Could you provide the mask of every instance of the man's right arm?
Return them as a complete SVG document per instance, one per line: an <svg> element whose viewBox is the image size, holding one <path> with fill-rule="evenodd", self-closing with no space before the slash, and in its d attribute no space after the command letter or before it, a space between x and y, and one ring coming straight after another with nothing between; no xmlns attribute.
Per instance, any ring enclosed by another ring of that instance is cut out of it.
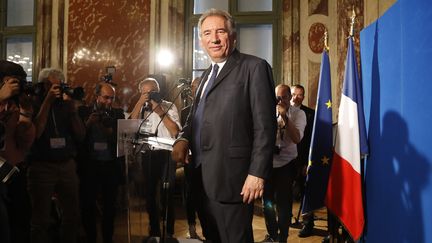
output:
<svg viewBox="0 0 432 243"><path fill-rule="evenodd" d="M144 104L145 104L145 100L142 94L139 99L135 105L132 111L129 116L129 119L139 119L140 117L141 110Z"/></svg>

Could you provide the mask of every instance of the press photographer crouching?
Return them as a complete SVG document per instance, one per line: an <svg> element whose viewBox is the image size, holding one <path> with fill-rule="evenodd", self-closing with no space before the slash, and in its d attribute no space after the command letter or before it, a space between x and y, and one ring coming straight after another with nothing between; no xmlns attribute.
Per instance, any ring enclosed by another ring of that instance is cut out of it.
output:
<svg viewBox="0 0 432 243"><path fill-rule="evenodd" d="M30 147L34 139L35 133L35 129L31 120L32 111L30 103L27 96L23 91L23 86L26 82L26 73L20 65L4 60L0 60L0 226L0 242L7 243L11 242L11 234L9 224L9 216L6 208L7 186L14 178L17 174L19 170L16 165L24 160L26 153Z"/></svg>
<svg viewBox="0 0 432 243"><path fill-rule="evenodd" d="M97 234L96 223L96 216L97 212L96 203L99 193L102 194L102 234L103 242L107 243L112 242L114 227L115 209L118 187L122 178L122 171L121 167L124 158L117 158L116 154L117 134L117 120L126 118L125 117L122 109L111 107L115 98L115 89L110 83L100 83L96 85L95 92L96 99L94 103L89 106L81 107L79 112L81 117L85 123L86 129L86 137L84 147L81 151L84 155L79 155L80 170L82 213L82 222L85 230L88 243L96 243Z"/></svg>
<svg viewBox="0 0 432 243"><path fill-rule="evenodd" d="M30 154L28 173L28 190L32 207L31 230L31 243L42 243L51 242L52 237L59 238L62 243L68 242L76 243L79 223L78 180L75 159L78 144L83 141L85 134L85 127L77 112L77 109L73 101L63 99L63 91L61 87L65 79L63 72L59 69L45 68L40 71L38 79L42 90L35 97L34 107L36 115L34 119L36 130L36 138ZM59 236L50 236L51 217L50 217L52 198L56 194L62 214Z"/></svg>

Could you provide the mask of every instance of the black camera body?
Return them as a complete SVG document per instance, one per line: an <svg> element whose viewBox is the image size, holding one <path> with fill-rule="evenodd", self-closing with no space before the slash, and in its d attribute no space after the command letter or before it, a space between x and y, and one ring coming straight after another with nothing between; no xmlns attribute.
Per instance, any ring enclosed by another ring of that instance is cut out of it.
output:
<svg viewBox="0 0 432 243"><path fill-rule="evenodd" d="M281 151L281 149L280 145L275 145L274 148L273 152L275 155L279 155Z"/></svg>
<svg viewBox="0 0 432 243"><path fill-rule="evenodd" d="M112 127L116 124L114 122L115 120L111 114L111 110L110 109L98 108L96 104L95 104L93 109L93 113L95 113L98 115L101 122L103 126L108 127Z"/></svg>
<svg viewBox="0 0 432 243"><path fill-rule="evenodd" d="M60 86L60 90L61 92L66 94L72 98L72 99L77 100L81 100L84 98L85 94L83 87L79 87L73 88L69 86L69 85L65 83L61 83Z"/></svg>
<svg viewBox="0 0 432 243"><path fill-rule="evenodd" d="M149 94L149 99L153 100L154 101L159 104L162 102L162 98L160 93L159 92L151 91Z"/></svg>

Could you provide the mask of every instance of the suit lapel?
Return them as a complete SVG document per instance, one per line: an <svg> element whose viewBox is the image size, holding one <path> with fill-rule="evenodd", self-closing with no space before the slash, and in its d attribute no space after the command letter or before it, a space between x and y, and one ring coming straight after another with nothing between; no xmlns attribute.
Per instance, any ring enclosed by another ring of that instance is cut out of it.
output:
<svg viewBox="0 0 432 243"><path fill-rule="evenodd" d="M203 74L201 77L201 81L196 94L194 101L194 110L196 109L197 105L198 104L200 100L201 94L202 93L205 82L207 82L208 76L211 70L212 66L210 66Z"/></svg>
<svg viewBox="0 0 432 243"><path fill-rule="evenodd" d="M240 54L237 49L234 49L233 53L228 57L227 61L218 75L212 86L208 92L207 95L208 96L210 92L216 88L224 79L231 71L236 65L237 67L240 58ZM212 68L212 66L210 66L203 74L201 77L201 81L194 101L194 110L195 112L198 103L199 103L202 91L203 91L204 83L206 83Z"/></svg>
<svg viewBox="0 0 432 243"><path fill-rule="evenodd" d="M238 53L237 49L234 49L234 50L230 56L228 57L227 61L220 72L216 78L213 85L209 91L208 94L220 84L224 79L231 71L233 69L237 66L240 58L239 51Z"/></svg>

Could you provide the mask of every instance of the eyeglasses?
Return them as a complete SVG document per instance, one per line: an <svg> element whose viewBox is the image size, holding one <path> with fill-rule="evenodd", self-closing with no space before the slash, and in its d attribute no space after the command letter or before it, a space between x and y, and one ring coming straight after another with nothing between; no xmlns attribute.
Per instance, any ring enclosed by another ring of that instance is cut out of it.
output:
<svg viewBox="0 0 432 243"><path fill-rule="evenodd" d="M104 95L106 96L101 96L103 99L108 100L114 100L115 97L113 96L108 96Z"/></svg>
<svg viewBox="0 0 432 243"><path fill-rule="evenodd" d="M285 99L291 99L291 96L287 95L283 96L278 96L275 98L279 101L281 101Z"/></svg>

